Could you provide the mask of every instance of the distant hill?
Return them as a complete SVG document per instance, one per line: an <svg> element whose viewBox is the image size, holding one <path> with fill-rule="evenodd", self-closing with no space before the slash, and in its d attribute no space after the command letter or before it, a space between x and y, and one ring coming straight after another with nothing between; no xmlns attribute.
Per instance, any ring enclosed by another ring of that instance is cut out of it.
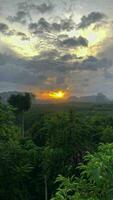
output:
<svg viewBox="0 0 113 200"><path fill-rule="evenodd" d="M45 104L58 103L73 102L80 103L78 102L85 103L89 103L87 102L92 103L99 103L97 104L102 103L109 103L112 101L108 98L107 97L107 96L102 93L98 93L97 95L85 96L81 97L71 96L67 99L69 100L64 101L66 100L51 100L47 101L36 99L34 98L33 102L35 103L33 104Z"/></svg>
<svg viewBox="0 0 113 200"><path fill-rule="evenodd" d="M99 93L96 95L86 96L80 97L72 96L68 98L68 102L76 102L89 103L87 102L92 103L109 103L111 102L110 99L107 98L106 95L102 94L104 93ZM14 94L25 93L23 92L14 91L10 91L8 92L4 92L0 93L1 101L5 103L7 103L8 100L11 95ZM32 103L35 104L44 104L57 103L61 103L65 102L63 100L61 101L43 101L38 99L37 100L33 94L32 97Z"/></svg>
<svg viewBox="0 0 113 200"><path fill-rule="evenodd" d="M74 96L69 98L69 101L72 102L83 102L98 103L109 103L110 101L111 100L107 98L106 95L102 94L103 93L99 93L96 95L88 96L78 97L74 97Z"/></svg>

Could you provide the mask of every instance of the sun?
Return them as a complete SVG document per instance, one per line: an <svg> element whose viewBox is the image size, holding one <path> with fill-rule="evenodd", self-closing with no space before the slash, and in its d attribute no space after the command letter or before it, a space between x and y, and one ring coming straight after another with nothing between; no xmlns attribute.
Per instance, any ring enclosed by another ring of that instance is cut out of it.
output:
<svg viewBox="0 0 113 200"><path fill-rule="evenodd" d="M60 99L64 98L65 94L65 92L61 91L57 91L55 92L51 92L49 93L49 97L53 98L54 99Z"/></svg>
<svg viewBox="0 0 113 200"><path fill-rule="evenodd" d="M67 96L67 94L68 93L62 90L57 90L55 91L48 91L40 92L40 94L38 96L39 99L44 100L63 100L67 99L68 94Z"/></svg>

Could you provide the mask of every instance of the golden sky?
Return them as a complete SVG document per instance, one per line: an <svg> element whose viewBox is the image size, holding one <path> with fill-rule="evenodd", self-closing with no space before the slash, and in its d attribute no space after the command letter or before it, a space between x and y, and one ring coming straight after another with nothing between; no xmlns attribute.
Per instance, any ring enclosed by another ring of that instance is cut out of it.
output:
<svg viewBox="0 0 113 200"><path fill-rule="evenodd" d="M112 64L112 55L113 49L112 36L113 32L112 15L113 2L110 0L98 0L98 4L96 6L96 2L88 0L81 1L59 1L55 2L50 0L48 1L43 1L29 0L25 1L17 0L13 1L9 0L1 0L0 5L1 11L0 16L0 59L1 57L0 66L0 75L1 86L0 91L4 86L4 90L17 90L15 89L33 91L36 93L39 91L39 98L53 98L55 99L66 98L67 91L71 95L84 95L102 92L106 92L107 87L108 96L112 94L112 80L113 75ZM95 78L97 80L94 85Z"/></svg>

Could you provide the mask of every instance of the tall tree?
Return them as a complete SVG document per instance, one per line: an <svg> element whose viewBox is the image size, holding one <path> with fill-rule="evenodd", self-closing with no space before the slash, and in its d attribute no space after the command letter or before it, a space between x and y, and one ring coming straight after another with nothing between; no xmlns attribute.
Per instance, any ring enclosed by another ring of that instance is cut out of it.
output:
<svg viewBox="0 0 113 200"><path fill-rule="evenodd" d="M26 93L24 94L11 95L11 96L8 101L10 105L12 105L15 109L16 107L16 109L20 114L21 112L21 122L22 134L24 138L24 112L29 110L31 106L31 97L29 93Z"/></svg>
<svg viewBox="0 0 113 200"><path fill-rule="evenodd" d="M15 119L14 114L11 109L11 108L7 106L0 103L0 200L31 200L30 196L29 187L31 188L32 186L32 177L31 177L34 171L34 168L38 168L37 159L38 161L40 155L36 146L31 140L24 139L22 140L19 129L15 124Z"/></svg>

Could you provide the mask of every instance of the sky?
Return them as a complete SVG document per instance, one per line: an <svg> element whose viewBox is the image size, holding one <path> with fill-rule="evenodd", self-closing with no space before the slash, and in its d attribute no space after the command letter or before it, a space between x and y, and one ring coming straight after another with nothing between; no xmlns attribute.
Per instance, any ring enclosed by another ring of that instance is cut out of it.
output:
<svg viewBox="0 0 113 200"><path fill-rule="evenodd" d="M50 91L64 91L71 96L85 96L95 94L102 92L108 96L113 98L113 11L113 0L45 0L0 0L0 92L7 91L25 91L32 92L43 98L42 94L46 94Z"/></svg>

